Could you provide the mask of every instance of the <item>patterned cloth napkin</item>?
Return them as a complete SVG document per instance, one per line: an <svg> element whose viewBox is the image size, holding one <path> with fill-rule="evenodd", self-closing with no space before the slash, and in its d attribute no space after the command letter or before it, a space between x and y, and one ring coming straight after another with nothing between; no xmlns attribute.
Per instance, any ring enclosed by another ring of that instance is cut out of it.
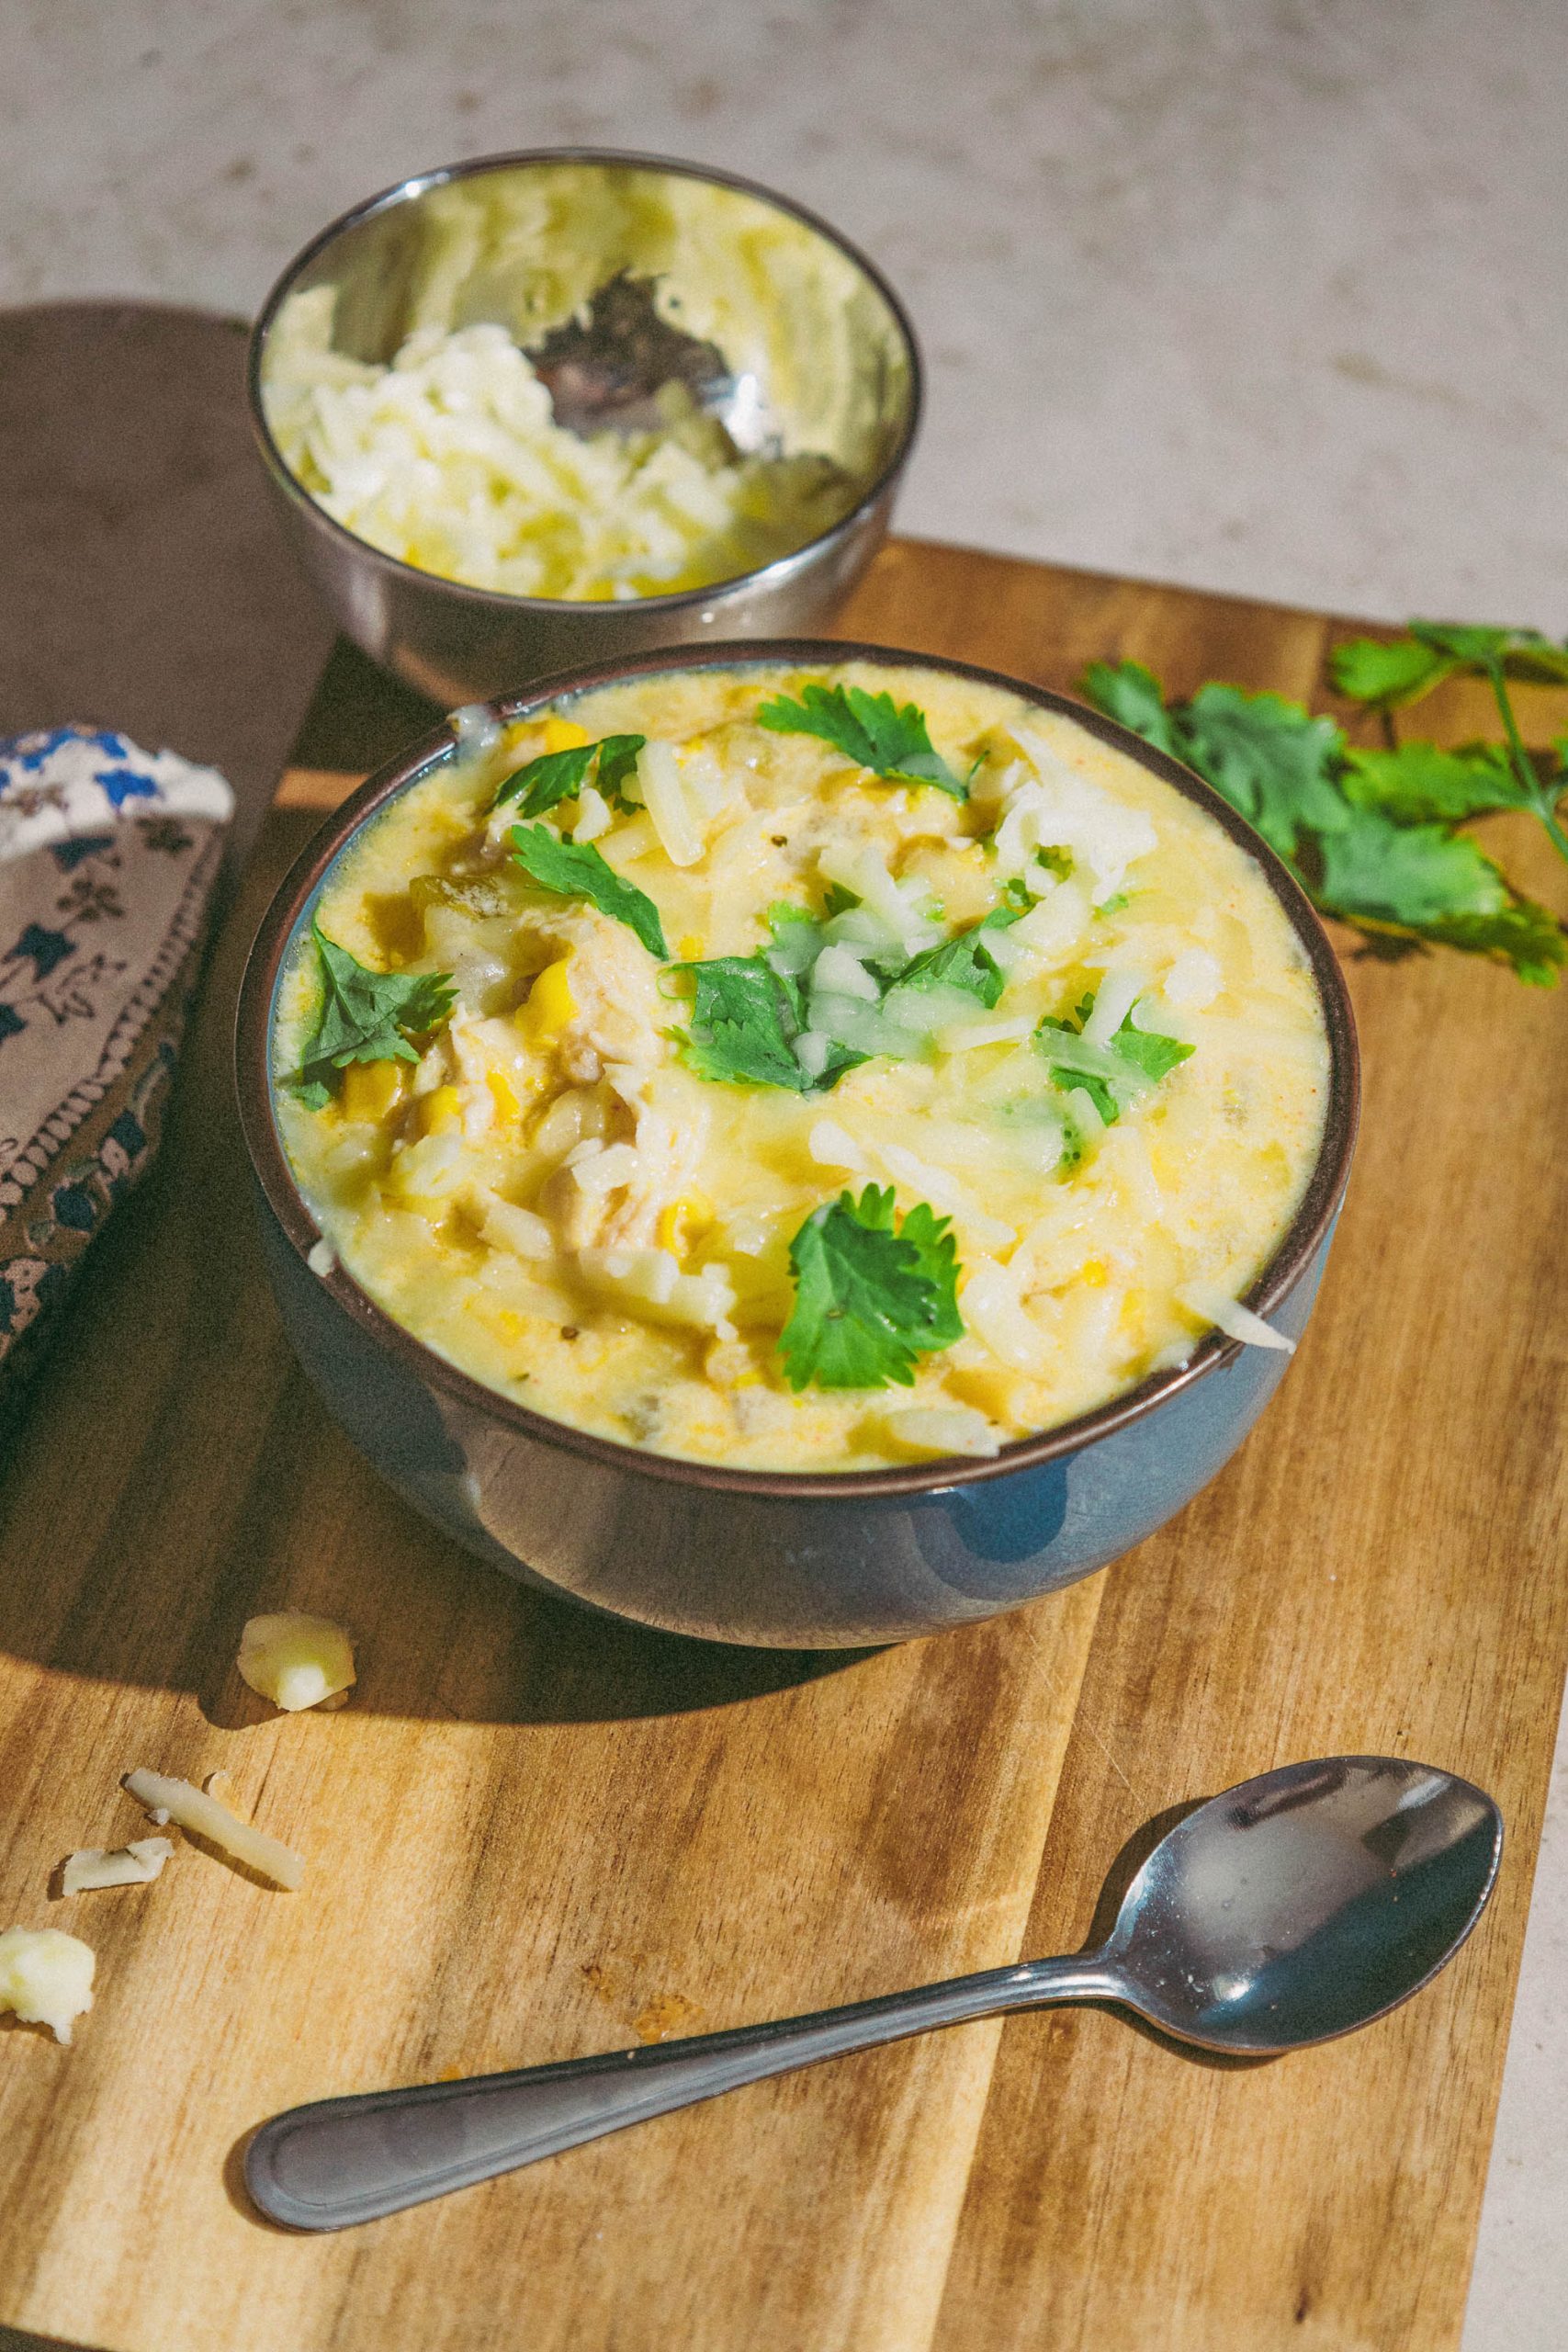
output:
<svg viewBox="0 0 1568 2352"><path fill-rule="evenodd" d="M114 1204L148 1165L154 1151L188 1003L197 977L232 793L221 775L165 751L147 754L116 731L68 726L0 741L0 1408L9 1405L37 1358L79 1260Z"/></svg>

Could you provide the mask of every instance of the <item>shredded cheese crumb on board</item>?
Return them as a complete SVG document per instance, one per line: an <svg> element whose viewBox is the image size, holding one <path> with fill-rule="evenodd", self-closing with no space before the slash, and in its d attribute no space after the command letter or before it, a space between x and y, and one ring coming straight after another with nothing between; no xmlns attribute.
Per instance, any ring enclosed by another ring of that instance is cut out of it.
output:
<svg viewBox="0 0 1568 2352"><path fill-rule="evenodd" d="M145 1884L155 1881L174 1852L173 1842L164 1837L133 1840L118 1849L84 1849L68 1855L62 1868L62 1889L63 1895L130 1884Z"/></svg>
<svg viewBox="0 0 1568 2352"><path fill-rule="evenodd" d="M17 1925L0 1933L0 2012L12 2012L24 2023L47 2025L59 2043L71 2044L74 2020L92 2007L96 1956L91 1947L79 1939L57 1929L29 1929Z"/></svg>
<svg viewBox="0 0 1568 2352"><path fill-rule="evenodd" d="M311 1708L352 1686L356 1679L351 1638L343 1627L323 1617L302 1612L276 1612L250 1619L243 1628L236 1668L248 1687L287 1713Z"/></svg>
<svg viewBox="0 0 1568 2352"><path fill-rule="evenodd" d="M212 1843L235 1860L283 1888L293 1892L302 1883L305 1865L302 1858L284 1844L237 1817L212 1796L183 1779L138 1769L124 1776L122 1786L154 1818L175 1821L180 1827Z"/></svg>

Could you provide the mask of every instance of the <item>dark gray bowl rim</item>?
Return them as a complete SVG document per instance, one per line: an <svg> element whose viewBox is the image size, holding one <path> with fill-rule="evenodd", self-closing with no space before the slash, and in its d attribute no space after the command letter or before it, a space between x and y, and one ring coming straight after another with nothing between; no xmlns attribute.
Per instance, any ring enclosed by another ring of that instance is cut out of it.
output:
<svg viewBox="0 0 1568 2352"><path fill-rule="evenodd" d="M251 419L264 461L284 494L357 552L394 573L496 613L593 616L602 606L606 615L681 610L700 605L747 582L780 582L844 538L887 492L906 465L921 421L924 399L923 366L914 328L902 301L878 266L835 226L803 204L744 175L682 159L633 151L584 145L498 153L413 174L361 201L327 224L290 261L272 286L251 333L245 378ZM893 452L854 505L831 526L771 563L688 590L629 600L534 597L485 589L408 564L350 530L328 513L288 466L272 434L262 394L262 362L276 313L304 271L340 236L378 215L442 186L500 170L573 163L671 174L719 186L756 198L798 221L839 250L860 270L886 302L905 347L910 386L907 415Z"/></svg>
<svg viewBox="0 0 1568 2352"><path fill-rule="evenodd" d="M931 669L1019 695L1042 708L1065 715L1174 787L1213 818L1260 868L1307 953L1322 1003L1330 1050L1329 1097L1318 1155L1307 1188L1280 1245L1242 1303L1267 1317L1307 1271L1337 1216L1348 1178L1360 1108L1359 1051L1348 992L1332 945L1304 892L1276 854L1221 796L1184 765L1111 719L1065 695L964 662L845 639L754 639L665 650L572 670L482 706L506 723L588 690L682 670L824 667L854 661L886 667ZM554 1420L484 1385L423 1343L375 1303L336 1259L326 1275L313 1275L365 1333L427 1384L514 1432L609 1468L713 1490L795 1501L875 1499L933 1494L1003 1477L1067 1456L1151 1414L1164 1402L1242 1354L1242 1343L1213 1332L1184 1364L1156 1373L1092 1411L1003 1447L993 1458L957 1457L876 1470L805 1473L735 1468L649 1452ZM446 723L372 775L329 816L280 885L260 923L242 980L236 1020L236 1082L243 1137L267 1204L302 1262L323 1238L297 1185L282 1144L273 1106L272 1011L285 958L330 869L367 821L457 753L456 738Z"/></svg>

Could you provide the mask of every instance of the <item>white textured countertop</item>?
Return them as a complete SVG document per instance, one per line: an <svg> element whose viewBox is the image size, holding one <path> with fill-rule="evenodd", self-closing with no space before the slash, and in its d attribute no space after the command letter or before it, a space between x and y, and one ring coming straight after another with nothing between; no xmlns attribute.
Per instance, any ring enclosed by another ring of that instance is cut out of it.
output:
<svg viewBox="0 0 1568 2352"><path fill-rule="evenodd" d="M953 0L9 0L0 170L0 303L110 295L248 312L290 254L333 213L415 168L502 148L582 141L684 155L750 173L820 209L876 257L908 301L930 362L930 407L899 519L913 531L1075 564L1397 619L1416 611L1568 628L1568 322L1562 261L1568 219L1568 9L1549 0L1078 0L1078 6ZM141 488L48 466L46 424L23 413L15 369L0 384L0 522L14 555L0 654L0 726L64 717L85 677L107 711L262 786L313 683L329 633L299 599L256 650L270 554L236 418L143 436ZM1464 2352L1556 2352L1568 2339L1568 2027L1551 1996L1568 1958L1568 1764L1562 1757L1539 1874ZM170 517L192 548L220 512L233 549L165 645L111 633L109 591L169 545ZM219 403L233 392L220 352L202 378ZM38 325L27 381L46 379Z"/></svg>

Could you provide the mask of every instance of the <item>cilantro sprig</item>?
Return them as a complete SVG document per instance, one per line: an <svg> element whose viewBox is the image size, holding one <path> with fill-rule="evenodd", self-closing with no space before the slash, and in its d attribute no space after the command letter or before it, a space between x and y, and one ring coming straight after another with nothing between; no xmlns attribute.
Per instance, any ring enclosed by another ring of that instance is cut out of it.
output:
<svg viewBox="0 0 1568 2352"><path fill-rule="evenodd" d="M1519 892L1460 823L1493 809L1531 808L1559 842L1555 800L1568 786L1568 763L1543 778L1523 748L1508 710L1509 742L1445 752L1421 741L1373 750L1352 748L1337 723L1278 696L1209 683L1185 702L1167 699L1156 677L1137 662L1092 663L1081 682L1089 701L1203 775L1280 854L1320 908L1377 939L1450 946L1503 960L1525 981L1551 986L1568 957L1563 926L1551 911ZM1504 674L1568 678L1568 652L1525 632L1475 631L1415 623L1410 639L1391 649L1363 642L1337 650L1329 668L1339 689L1386 709L1411 700L1461 668L1489 676L1505 705Z"/></svg>
<svg viewBox="0 0 1568 2352"><path fill-rule="evenodd" d="M670 957L659 910L644 892L617 874L593 844L566 841L541 823L511 829L512 857L538 887L564 897L583 899L632 930L652 956L664 962Z"/></svg>
<svg viewBox="0 0 1568 2352"><path fill-rule="evenodd" d="M291 1085L309 1108L322 1109L332 1097L333 1078L350 1064L389 1060L415 1062L420 1057L412 1040L428 1034L446 1017L457 994L450 973L377 972L324 934L313 918L312 933L317 951L321 992L316 1023Z"/></svg>
<svg viewBox="0 0 1568 2352"><path fill-rule="evenodd" d="M616 734L532 759L507 777L498 788L491 806L500 807L517 800L522 818L539 818L562 802L580 796L592 768L598 791L616 807L630 808L624 787L648 739L643 734Z"/></svg>
<svg viewBox="0 0 1568 2352"><path fill-rule="evenodd" d="M858 687L806 683L797 700L782 694L759 707L758 721L772 731L807 734L831 743L858 765L891 781L935 786L960 801L967 798L967 782L956 775L931 745L925 714L912 702L897 707L888 692L872 695Z"/></svg>
<svg viewBox="0 0 1568 2352"><path fill-rule="evenodd" d="M912 1385L919 1357L952 1345L964 1331L955 1297L959 1269L950 1221L921 1202L896 1219L893 1189L867 1185L857 1203L850 1192L811 1212L794 1238L788 1261L796 1284L794 1306L779 1340L786 1381L797 1392L810 1384L833 1391Z"/></svg>
<svg viewBox="0 0 1568 2352"><path fill-rule="evenodd" d="M1347 697L1381 710L1388 723L1393 709L1419 700L1451 675L1482 677L1489 684L1504 730L1506 763L1518 793L1514 804L1529 809L1539 818L1560 855L1568 860L1568 837L1557 815L1558 803L1568 790L1568 751L1560 742L1555 766L1542 774L1525 747L1507 688L1508 679L1559 685L1568 684L1568 644L1559 645L1537 631L1413 620L1403 639L1387 645L1361 639L1335 649L1329 662L1331 680Z"/></svg>

